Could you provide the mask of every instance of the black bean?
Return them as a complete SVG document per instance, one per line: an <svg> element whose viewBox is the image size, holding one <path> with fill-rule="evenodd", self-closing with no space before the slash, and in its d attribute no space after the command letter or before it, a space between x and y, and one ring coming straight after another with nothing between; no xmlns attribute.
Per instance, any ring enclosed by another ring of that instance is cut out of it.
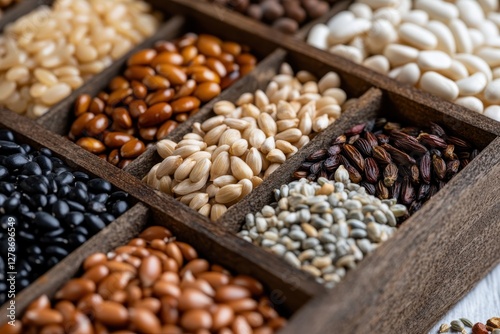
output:
<svg viewBox="0 0 500 334"><path fill-rule="evenodd" d="M114 202L111 212L115 217L117 217L121 215L127 211L128 207L128 206L127 202L123 201L117 201L115 204Z"/></svg>
<svg viewBox="0 0 500 334"><path fill-rule="evenodd" d="M20 230L21 231L17 232L20 239L22 240L24 239L26 241L31 241L35 240L35 235L26 231Z"/></svg>
<svg viewBox="0 0 500 334"><path fill-rule="evenodd" d="M109 213L104 213L99 215L99 217L107 224L108 224L115 220L115 216Z"/></svg>
<svg viewBox="0 0 500 334"><path fill-rule="evenodd" d="M107 211L106 207L103 203L94 201L92 201L88 203L87 207L88 211L89 211L93 213L102 213Z"/></svg>
<svg viewBox="0 0 500 334"><path fill-rule="evenodd" d="M72 211L78 211L83 212L85 211L85 207L81 204L77 202L71 200L67 200L69 201L66 201Z"/></svg>
<svg viewBox="0 0 500 334"><path fill-rule="evenodd" d="M86 182L90 180L90 176L82 172L78 171L77 171L73 173L73 177L74 176L76 181L81 181Z"/></svg>
<svg viewBox="0 0 500 334"><path fill-rule="evenodd" d="M56 245L65 248L67 248L68 244L68 242L67 238L63 237L56 237L44 236L40 238L40 244L47 245Z"/></svg>
<svg viewBox="0 0 500 334"><path fill-rule="evenodd" d="M19 153L18 154L14 154L9 156L4 162L7 168L11 170L19 169L20 168L24 165L29 162L29 161L26 156L26 155Z"/></svg>
<svg viewBox="0 0 500 334"><path fill-rule="evenodd" d="M84 205L88 202L89 198L88 197L88 193L85 191L81 189L77 188L73 188L68 195L68 199L72 200Z"/></svg>
<svg viewBox="0 0 500 334"><path fill-rule="evenodd" d="M10 213L16 211L21 202L19 197L12 196L7 200L6 200L4 204L4 208L5 212Z"/></svg>
<svg viewBox="0 0 500 334"><path fill-rule="evenodd" d="M74 245L79 246L86 242L87 240L86 236L82 234L74 233L73 233L68 236L68 240L71 245Z"/></svg>
<svg viewBox="0 0 500 334"><path fill-rule="evenodd" d="M114 191L110 196L110 201L120 200L124 200L128 198L128 194L126 192L120 191Z"/></svg>
<svg viewBox="0 0 500 334"><path fill-rule="evenodd" d="M44 148L42 148L38 151L45 156L50 157L52 157L52 151L48 150L50 149Z"/></svg>
<svg viewBox="0 0 500 334"><path fill-rule="evenodd" d="M26 154L30 153L32 150L31 146L30 146L27 144L22 144L20 145L24 152L22 153Z"/></svg>
<svg viewBox="0 0 500 334"><path fill-rule="evenodd" d="M9 177L9 172L7 168L2 165L0 165L0 180L6 178L8 175Z"/></svg>
<svg viewBox="0 0 500 334"><path fill-rule="evenodd" d="M85 216L84 225L90 232L90 233L94 234L106 227L106 226L102 219L97 216L86 213L86 214L83 215Z"/></svg>
<svg viewBox="0 0 500 334"><path fill-rule="evenodd" d="M35 254L37 255L32 255L27 258L28 261L31 265L36 266L41 266L45 261L45 257L41 254Z"/></svg>
<svg viewBox="0 0 500 334"><path fill-rule="evenodd" d="M5 202L6 202L7 198L7 196L3 194L0 193L0 207L3 207Z"/></svg>
<svg viewBox="0 0 500 334"><path fill-rule="evenodd" d="M70 212L65 216L64 221L65 223L72 228L81 224L84 220L84 214L81 212Z"/></svg>
<svg viewBox="0 0 500 334"><path fill-rule="evenodd" d="M47 196L49 206L50 205L51 205L58 201L58 197L54 194L51 194Z"/></svg>
<svg viewBox="0 0 500 334"><path fill-rule="evenodd" d="M9 155L18 153L22 153L23 150L20 145L17 144L13 142L9 141L0 140L0 154L5 155Z"/></svg>
<svg viewBox="0 0 500 334"><path fill-rule="evenodd" d="M24 166L21 173L27 175L42 175L42 170L38 163L37 163L33 161L31 162L29 162L26 164Z"/></svg>
<svg viewBox="0 0 500 334"><path fill-rule="evenodd" d="M49 214L45 212L38 212L35 214L35 218L33 222L37 227L48 230L54 230L60 228L60 223L58 219Z"/></svg>
<svg viewBox="0 0 500 334"><path fill-rule="evenodd" d="M54 230L53 230L44 234L45 237L52 238L58 237L64 234L65 232L64 228L59 228Z"/></svg>
<svg viewBox="0 0 500 334"><path fill-rule="evenodd" d="M42 170L42 171L47 172L52 170L53 168L53 164L51 160L46 156L41 155L43 156L38 156L33 160L39 165Z"/></svg>
<svg viewBox="0 0 500 334"><path fill-rule="evenodd" d="M68 254L68 250L67 252L64 248L56 246L49 246L45 248L45 253L50 256L51 255L61 259L67 256Z"/></svg>
<svg viewBox="0 0 500 334"><path fill-rule="evenodd" d="M90 234L87 229L83 226L77 226L77 227L73 229L74 234L75 233L77 233L87 236L91 235Z"/></svg>
<svg viewBox="0 0 500 334"><path fill-rule="evenodd" d="M88 192L88 188L86 184L81 181L76 181L75 183L75 187L82 190L86 192Z"/></svg>
<svg viewBox="0 0 500 334"><path fill-rule="evenodd" d="M36 194L31 197L32 199L32 203L34 203L34 207L38 209L41 209L46 207L48 203L47 197L44 195L38 194Z"/></svg>
<svg viewBox="0 0 500 334"><path fill-rule="evenodd" d="M1 193L8 196L12 194L15 190L15 185L11 183L5 182L0 182L0 193Z"/></svg>
<svg viewBox="0 0 500 334"><path fill-rule="evenodd" d="M56 183L60 186L72 184L74 180L74 177L72 173L67 171L63 171L55 177L55 179Z"/></svg>
<svg viewBox="0 0 500 334"><path fill-rule="evenodd" d="M53 256L51 256L47 261L47 265L48 267L52 267L56 265L58 262L59 264L59 259L57 257Z"/></svg>
<svg viewBox="0 0 500 334"><path fill-rule="evenodd" d="M61 220L64 219L64 218L70 211L69 205L64 201L63 200L59 200L53 204L52 207L52 212L55 216L57 218Z"/></svg>
<svg viewBox="0 0 500 334"><path fill-rule="evenodd" d="M107 193L111 192L112 188L111 184L103 179L97 178L89 181L87 185L93 192L98 193Z"/></svg>
<svg viewBox="0 0 500 334"><path fill-rule="evenodd" d="M66 185L65 185L61 187L60 187L57 193L57 196L61 198L65 198L71 191L71 187Z"/></svg>
<svg viewBox="0 0 500 334"><path fill-rule="evenodd" d="M108 194L104 193L100 193L102 194L93 195L92 197L92 201L98 202L101 203L106 203L108 200L109 199L111 203L113 201Z"/></svg>
<svg viewBox="0 0 500 334"><path fill-rule="evenodd" d="M42 253L42 249L38 246L36 245L34 245L27 248L26 252L29 254L40 254Z"/></svg>
<svg viewBox="0 0 500 334"><path fill-rule="evenodd" d="M5 129L0 129L0 140L10 141L14 141L15 139L14 134L12 131Z"/></svg>

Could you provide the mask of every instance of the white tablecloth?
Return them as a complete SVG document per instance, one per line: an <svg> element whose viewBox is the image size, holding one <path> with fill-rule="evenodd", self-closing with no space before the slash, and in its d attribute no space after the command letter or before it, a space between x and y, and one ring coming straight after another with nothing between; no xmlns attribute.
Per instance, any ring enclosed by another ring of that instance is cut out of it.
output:
<svg viewBox="0 0 500 334"><path fill-rule="evenodd" d="M485 323L490 317L500 317L500 264L486 277L456 305L444 317L432 330L430 333L437 334L440 324L445 323L449 323L453 320L464 317L470 319L473 323L480 322ZM471 333L470 328L468 333Z"/></svg>

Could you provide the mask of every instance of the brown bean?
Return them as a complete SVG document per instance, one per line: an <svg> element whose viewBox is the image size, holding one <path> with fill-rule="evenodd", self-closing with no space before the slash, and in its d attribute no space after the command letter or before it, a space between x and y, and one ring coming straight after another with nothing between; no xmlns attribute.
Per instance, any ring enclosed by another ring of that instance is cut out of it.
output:
<svg viewBox="0 0 500 334"><path fill-rule="evenodd" d="M197 85L196 81L189 79L179 88L177 92L174 96L174 99L176 99L187 96L191 95L195 90Z"/></svg>
<svg viewBox="0 0 500 334"><path fill-rule="evenodd" d="M266 1L261 4L261 6L263 13L263 18L268 21L272 22L281 17L284 15L284 9L279 2L275 1Z"/></svg>
<svg viewBox="0 0 500 334"><path fill-rule="evenodd" d="M244 53L237 56L236 55L235 61L240 65L256 65L257 61L256 57L248 53Z"/></svg>
<svg viewBox="0 0 500 334"><path fill-rule="evenodd" d="M126 158L135 158L144 153L146 149L145 144L141 141L135 138L124 144L120 149L120 153L121 157Z"/></svg>
<svg viewBox="0 0 500 334"><path fill-rule="evenodd" d="M301 7L299 3L295 2L284 2L283 5L285 11L285 15L300 24L301 23L306 19L307 15L305 10Z"/></svg>
<svg viewBox="0 0 500 334"><path fill-rule="evenodd" d="M160 74L162 75L169 80L171 84L176 85L180 85L186 82L187 81L187 77L185 73L178 67L174 65L168 64L161 64L156 66L156 71Z"/></svg>
<svg viewBox="0 0 500 334"><path fill-rule="evenodd" d="M75 313L76 309L74 305L70 302L66 300L63 300L54 305L54 309L60 312L63 317L64 324L65 323L66 323L74 321Z"/></svg>
<svg viewBox="0 0 500 334"><path fill-rule="evenodd" d="M99 265L94 266L85 272L82 276L82 278L88 279L92 281L97 284L103 279L110 273L110 271L106 265L101 264Z"/></svg>
<svg viewBox="0 0 500 334"><path fill-rule="evenodd" d="M83 137L76 142L76 144L88 151L92 153L97 154L102 153L106 148L99 140L89 137Z"/></svg>
<svg viewBox="0 0 500 334"><path fill-rule="evenodd" d="M84 261L83 265L83 269L86 270L90 269L92 267L97 265L104 264L107 260L106 254L102 253L94 253L86 258Z"/></svg>
<svg viewBox="0 0 500 334"><path fill-rule="evenodd" d="M92 113L88 113L88 112L80 115L73 123L70 130L70 135L76 137L81 136L87 124L96 116Z"/></svg>
<svg viewBox="0 0 500 334"><path fill-rule="evenodd" d="M281 317L275 317L269 321L268 326L270 326L273 330L277 331L282 328L286 325L286 319L285 319Z"/></svg>
<svg viewBox="0 0 500 334"><path fill-rule="evenodd" d="M176 52L172 52L167 51L163 52L162 52L155 57L151 62L151 66L155 68L159 65L162 64L169 64L178 66L182 65L184 61L183 56Z"/></svg>
<svg viewBox="0 0 500 334"><path fill-rule="evenodd" d="M226 68L222 62L215 58L208 58L206 62L206 66L213 71L219 75L219 77L223 77L227 75L227 71Z"/></svg>
<svg viewBox="0 0 500 334"><path fill-rule="evenodd" d="M316 2L306 2L305 4L306 10L308 14L311 19L315 19L320 17L326 13L329 9L329 6L327 2L323 1L318 1Z"/></svg>
<svg viewBox="0 0 500 334"><path fill-rule="evenodd" d="M219 95L221 91L221 88L217 83L213 82L204 82L199 85L194 92L194 96L196 97L203 102L206 102L211 100L215 97Z"/></svg>
<svg viewBox="0 0 500 334"><path fill-rule="evenodd" d="M90 320L87 316L82 313L77 311L75 314L74 322L72 322L67 326L71 329L71 333L80 334L94 334L93 326Z"/></svg>
<svg viewBox="0 0 500 334"><path fill-rule="evenodd" d="M158 103L165 102L169 102L173 98L175 93L174 89L162 89L150 94L146 97L146 101L147 105L151 106Z"/></svg>
<svg viewBox="0 0 500 334"><path fill-rule="evenodd" d="M156 314L160 311L161 307L161 303L160 300L152 297L149 297L136 302L133 306L133 307L138 308L143 308L148 310L154 314Z"/></svg>
<svg viewBox="0 0 500 334"><path fill-rule="evenodd" d="M298 22L290 18L284 17L278 19L273 23L272 27L283 33L288 34L292 34L296 32L299 28Z"/></svg>
<svg viewBox="0 0 500 334"><path fill-rule="evenodd" d="M26 324L32 324L38 326L44 326L52 324L60 324L64 321L61 313L56 310L50 309L37 309L33 310L28 310L25 314L22 321Z"/></svg>
<svg viewBox="0 0 500 334"><path fill-rule="evenodd" d="M249 276L243 275L239 275L231 279L231 284L237 285L243 287L247 289L255 296L259 296L263 294L263 287L261 283L255 279Z"/></svg>
<svg viewBox="0 0 500 334"><path fill-rule="evenodd" d="M124 75L127 79L132 80L142 81L145 77L155 75L155 71L151 67L147 66L131 66L126 69Z"/></svg>
<svg viewBox="0 0 500 334"><path fill-rule="evenodd" d="M231 327L234 333L235 334L252 334L253 332L251 327L243 316L236 316L236 317L233 322Z"/></svg>
<svg viewBox="0 0 500 334"><path fill-rule="evenodd" d="M143 259L141 266L139 268L139 277L143 286L148 287L152 286L156 280L160 277L161 273L161 263L159 258L153 255L152 255Z"/></svg>
<svg viewBox="0 0 500 334"><path fill-rule="evenodd" d="M109 99L109 94L103 91L102 91L97 94L97 98L101 100L106 104Z"/></svg>
<svg viewBox="0 0 500 334"><path fill-rule="evenodd" d="M201 103L199 99L195 97L187 96L189 97L184 97L174 101L171 104L172 109L173 113L177 113L188 112L192 110L196 109L200 106L200 102Z"/></svg>
<svg viewBox="0 0 500 334"><path fill-rule="evenodd" d="M108 268L110 272L129 272L135 275L137 271L135 267L127 263L115 260L110 260L105 263L105 266Z"/></svg>
<svg viewBox="0 0 500 334"><path fill-rule="evenodd" d="M98 294L87 294L77 302L77 310L78 310L85 314L89 314L93 312L97 306L103 302L103 298Z"/></svg>
<svg viewBox="0 0 500 334"><path fill-rule="evenodd" d="M141 115L145 113L147 109L147 107L146 103L142 100L133 100L129 105L129 112L132 118L137 118Z"/></svg>
<svg viewBox="0 0 500 334"><path fill-rule="evenodd" d="M42 295L36 299L28 306L27 310L39 309L43 309L50 308L50 301L47 295Z"/></svg>
<svg viewBox="0 0 500 334"><path fill-rule="evenodd" d="M221 46L222 51L230 54L234 56L236 56L240 54L242 49L240 44L233 42L223 42Z"/></svg>
<svg viewBox="0 0 500 334"><path fill-rule="evenodd" d="M195 46L191 45L189 46L187 46L181 50L181 55L183 59L183 64L187 64L193 60L198 54L198 50Z"/></svg>
<svg viewBox="0 0 500 334"><path fill-rule="evenodd" d="M114 121L116 125L123 129L128 129L132 127L133 123L130 115L127 109L121 107L115 109L112 114L113 121Z"/></svg>
<svg viewBox="0 0 500 334"><path fill-rule="evenodd" d="M193 260L192 260L183 267L180 273L182 277L187 271L190 271L193 275L197 277L197 274L199 274L207 271L209 267L209 262L203 259L195 259Z"/></svg>
<svg viewBox="0 0 500 334"><path fill-rule="evenodd" d="M131 85L135 98L140 100L145 99L148 93L148 90L146 86L140 82L138 81L132 81Z"/></svg>
<svg viewBox="0 0 500 334"><path fill-rule="evenodd" d="M244 65L240 67L240 76L243 76L251 72L255 67L254 65Z"/></svg>
<svg viewBox="0 0 500 334"><path fill-rule="evenodd" d="M108 106L114 106L121 102L133 93L132 89L128 88L124 89L120 89L116 90L111 93L107 102Z"/></svg>
<svg viewBox="0 0 500 334"><path fill-rule="evenodd" d="M92 98L90 95L86 94L81 94L77 99L75 103L74 115L77 117L84 113L88 112Z"/></svg>
<svg viewBox="0 0 500 334"><path fill-rule="evenodd" d="M188 64L190 66L196 66L205 64L206 60L206 56L202 54L199 54L191 60Z"/></svg>
<svg viewBox="0 0 500 334"><path fill-rule="evenodd" d="M172 109L170 105L166 103L162 102L153 105L147 109L145 113L139 116L138 121L139 126L144 127L149 127L154 126L160 124L164 122L170 118L172 114Z"/></svg>
<svg viewBox="0 0 500 334"><path fill-rule="evenodd" d="M107 157L107 161L113 165L116 166L119 164L120 160L120 156L119 151L118 149L115 149L111 151Z"/></svg>
<svg viewBox="0 0 500 334"><path fill-rule="evenodd" d="M121 290L125 288L132 277L131 273L125 272L116 272L111 274L105 278L99 283L97 291L104 299L108 299L115 292Z"/></svg>
<svg viewBox="0 0 500 334"><path fill-rule="evenodd" d="M252 18L258 21L261 21L263 18L263 11L260 5L256 4L253 4L249 6L247 10L247 15Z"/></svg>
<svg viewBox="0 0 500 334"><path fill-rule="evenodd" d="M264 327L261 327L254 329L253 333L256 334L273 334L274 332L271 328L267 326L262 326Z"/></svg>
<svg viewBox="0 0 500 334"><path fill-rule="evenodd" d="M161 305L160 316L163 323L168 324L176 324L178 321L179 316L178 303L177 298L176 298L172 296L165 296L161 298Z"/></svg>
<svg viewBox="0 0 500 334"><path fill-rule="evenodd" d="M97 97L96 97L94 98L93 98L90 104L89 111L94 114L99 114L103 112L105 107L105 102L101 99Z"/></svg>
<svg viewBox="0 0 500 334"><path fill-rule="evenodd" d="M242 298L244 299L240 299L228 302L227 305L232 308L234 312L238 313L257 310L256 309L258 305L257 301L251 298Z"/></svg>
<svg viewBox="0 0 500 334"><path fill-rule="evenodd" d="M184 313L181 318L180 322L183 328L188 331L196 331L202 329L210 329L212 326L212 318L209 312L205 310L199 310L190 310Z"/></svg>
<svg viewBox="0 0 500 334"><path fill-rule="evenodd" d="M173 43L169 41L159 41L155 43L154 47L157 52L177 52L177 48L174 43Z"/></svg>
<svg viewBox="0 0 500 334"><path fill-rule="evenodd" d="M110 326L123 326L127 324L129 319L129 315L127 309L122 305L118 303L110 301L104 301L96 306L95 313L95 318L99 321L105 325Z"/></svg>
<svg viewBox="0 0 500 334"><path fill-rule="evenodd" d="M178 124L177 122L172 120L168 120L160 127L156 133L156 140L160 141L161 140L167 137L173 130L177 128Z"/></svg>
<svg viewBox="0 0 500 334"><path fill-rule="evenodd" d="M43 327L40 331L39 333L42 334L65 334L64 328L62 325L58 325L52 324L53 325L48 325ZM2 333L4 333L3 331Z"/></svg>
<svg viewBox="0 0 500 334"><path fill-rule="evenodd" d="M146 49L139 51L134 54L128 59L127 64L128 66L143 65L149 65L153 59L157 56L157 51L153 49Z"/></svg>
<svg viewBox="0 0 500 334"><path fill-rule="evenodd" d="M181 251L183 256L186 261L190 261L199 257L195 249L190 245L189 244L178 241L175 241L175 243L179 248Z"/></svg>
<svg viewBox="0 0 500 334"><path fill-rule="evenodd" d="M226 305L222 304L218 304L217 306L216 304L214 311L212 312L213 322L212 329L214 330L218 330L224 327L226 327L230 326L234 319L234 312L232 308Z"/></svg>
<svg viewBox="0 0 500 334"><path fill-rule="evenodd" d="M139 133L141 138L147 141L153 141L158 130L158 127L149 127L147 128L141 128L139 129Z"/></svg>
<svg viewBox="0 0 500 334"><path fill-rule="evenodd" d="M149 76L147 77L143 80L143 84L149 89L152 90L165 89L170 87L170 82L165 78L161 76L157 75L153 76Z"/></svg>
<svg viewBox="0 0 500 334"><path fill-rule="evenodd" d="M172 325L164 325L161 330L161 334L181 334L183 333L182 329L176 326Z"/></svg>
<svg viewBox="0 0 500 334"><path fill-rule="evenodd" d="M184 35L177 41L177 46L180 48L184 48L188 46L193 45L196 43L198 37L197 34L193 33L188 33Z"/></svg>
<svg viewBox="0 0 500 334"><path fill-rule="evenodd" d="M185 288L179 298L179 303L178 307L180 311L186 311L192 309L202 309L209 306L214 303L211 298L200 291L195 289L189 288Z"/></svg>
<svg viewBox="0 0 500 334"><path fill-rule="evenodd" d="M217 38L213 36L204 34L200 34L198 38L196 45L199 51L200 52L205 55L209 57L216 57L220 55L222 51L221 46L222 42Z"/></svg>
<svg viewBox="0 0 500 334"><path fill-rule="evenodd" d="M153 286L153 291L154 295L159 297L170 296L177 298L179 298L181 292L178 285L173 284L163 281L156 281Z"/></svg>
<svg viewBox="0 0 500 334"><path fill-rule="evenodd" d="M118 148L122 146L133 139L134 139L134 137L125 133L121 132L108 132L104 137L104 143L107 147L112 148Z"/></svg>
<svg viewBox="0 0 500 334"><path fill-rule="evenodd" d="M113 91L121 89L125 89L130 88L130 82L123 77L121 76L115 76L111 81L109 85L109 89Z"/></svg>
<svg viewBox="0 0 500 334"><path fill-rule="evenodd" d="M260 327L264 324L264 320L263 316L259 313L257 312L251 311L249 312L243 312L241 315L245 318L248 323L252 328L256 328Z"/></svg>
<svg viewBox="0 0 500 334"><path fill-rule="evenodd" d="M130 320L133 326L140 332L146 334L156 334L160 333L161 329L161 324L159 320L153 313L146 309L142 308L132 308L129 310Z"/></svg>
<svg viewBox="0 0 500 334"><path fill-rule="evenodd" d="M194 72L191 76L191 78L197 82L197 83L210 82L220 83L220 77L214 71L210 70L206 69L208 70L203 70Z"/></svg>
<svg viewBox="0 0 500 334"><path fill-rule="evenodd" d="M109 124L109 120L106 114L100 114L98 115L97 115L87 123L85 127L86 131L89 136L96 136L102 133L108 128Z"/></svg>
<svg viewBox="0 0 500 334"><path fill-rule="evenodd" d="M215 300L218 302L224 303L250 297L251 295L249 290L240 286L234 285L227 285L217 288L216 291Z"/></svg>
<svg viewBox="0 0 500 334"><path fill-rule="evenodd" d="M235 56L229 53L224 53L224 52L219 56L215 58L219 60L224 64L224 65L232 63L235 61Z"/></svg>
<svg viewBox="0 0 500 334"><path fill-rule="evenodd" d="M76 278L68 281L55 295L55 299L63 299L72 301L76 301L80 299L87 294L92 293L96 290L96 286L94 282L89 279L83 278Z"/></svg>
<svg viewBox="0 0 500 334"><path fill-rule="evenodd" d="M230 86L240 77L239 72L232 72L227 76L223 78L220 84L221 89L224 89Z"/></svg>

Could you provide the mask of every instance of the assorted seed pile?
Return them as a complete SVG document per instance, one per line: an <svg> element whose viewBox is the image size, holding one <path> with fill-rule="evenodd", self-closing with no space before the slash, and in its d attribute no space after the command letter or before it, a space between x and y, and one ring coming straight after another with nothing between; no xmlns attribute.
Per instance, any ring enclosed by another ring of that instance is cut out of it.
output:
<svg viewBox="0 0 500 334"><path fill-rule="evenodd" d="M112 80L107 91L102 92L93 98L88 95L81 95L76 102L74 115L76 119L72 125L68 137L86 150L96 154L116 166L123 168L135 158L144 152L147 144L164 138L182 122L186 121L188 117L198 112L200 105L219 95L222 90L253 69L257 61L255 57L249 53L247 48L233 42L222 41L215 36L187 34L174 42L161 41L157 43L153 49L142 50L131 56L123 73Z"/></svg>
<svg viewBox="0 0 500 334"><path fill-rule="evenodd" d="M365 189L349 181L349 173L341 165L334 174L334 182L321 177L315 183L304 179L290 183L274 190L275 202L264 207L259 213L247 215L242 230L237 235L281 257L292 266L299 268L313 275L317 281L331 288L341 281L347 270L355 268L357 263L393 235L396 230L397 218L407 215L407 208L393 200L381 200L367 193Z"/></svg>
<svg viewBox="0 0 500 334"><path fill-rule="evenodd" d="M318 24L311 29L307 42L312 45L364 65L372 70L386 74L400 82L418 87L430 93L464 106L500 122L500 23L499 2L495 0L480 0L476 1L464 0L447 1L427 0L392 0L388 1L370 0L357 0L347 10L339 12L325 24Z"/></svg>
<svg viewBox="0 0 500 334"><path fill-rule="evenodd" d="M47 112L49 108L63 99L83 84L85 80L100 72L145 38L153 34L158 28L158 19L152 15L150 5L143 1L134 0L103 1L99 0L58 0L52 7L40 6L6 27L0 41L0 105L18 113L33 118L38 118Z"/></svg>
<svg viewBox="0 0 500 334"><path fill-rule="evenodd" d="M0 304L5 303L7 287L4 272L17 271L16 282L18 291L26 287L53 266L128 209L127 194L121 191L114 190L110 183L102 179L92 178L85 173L71 170L63 161L53 155L50 150L43 148L37 151L28 145L17 143L11 131L0 129L0 239L1 243L0 272ZM15 251L9 250L10 222L15 218ZM16 253L16 270L7 270L8 253Z"/></svg>
<svg viewBox="0 0 500 334"><path fill-rule="evenodd" d="M256 20L270 24L276 29L284 33L291 34L295 33L302 24L315 19L323 15L329 10L330 6L329 2L334 1L310 0L221 0L209 0L210 2L223 5L248 16Z"/></svg>
<svg viewBox="0 0 500 334"><path fill-rule="evenodd" d="M30 305L21 320L16 321L17 333L135 333L150 334L169 333L173 334L190 333L244 333L267 334L276 332L286 324L286 320L278 315L269 299L265 296L262 284L251 277L241 275L233 276L227 270L198 257L196 250L189 245L175 240L166 228L155 226L147 229L137 238L107 254L97 253L90 256L83 263L84 273L78 278L70 279L55 295L55 302L52 306L47 296L41 296ZM11 333L7 323L0 332Z"/></svg>
<svg viewBox="0 0 500 334"><path fill-rule="evenodd" d="M314 133L323 131L340 116L346 95L340 87L340 78L335 72L329 72L318 81L310 72L300 71L295 75L288 64L284 64L279 74L272 79L265 91L258 90L253 93L245 93L237 100L236 105L229 101L219 101L214 106L215 116L202 123L195 123L192 133L185 135L179 144L166 139L158 143L157 149L163 161L155 165L144 179L149 185L163 192L174 196L183 203L215 221L226 212L228 208L241 200L302 147L309 142Z"/></svg>
<svg viewBox="0 0 500 334"><path fill-rule="evenodd" d="M486 323L486 325L480 322L473 324L473 322L466 318L461 318L458 320L454 320L449 324L442 324L439 329L438 333L458 332L459 333L466 334L470 332L467 329L467 327L472 329L472 334L500 334L500 317L494 317L489 319Z"/></svg>
<svg viewBox="0 0 500 334"><path fill-rule="evenodd" d="M294 178L306 178L313 181L321 177L333 179L335 171L342 165L347 169L351 181L359 184L364 187L369 194L374 195L381 199L395 199L400 203L407 206L411 215L420 209L422 205L441 189L444 185L473 159L477 156L478 150L462 139L448 135L438 124L431 124L429 129L423 129L416 127L404 127L398 123L389 122L382 118L369 125L359 125L332 141L331 147L312 153L294 174Z"/></svg>
<svg viewBox="0 0 500 334"><path fill-rule="evenodd" d="M3 13L6 9L8 9L13 6L17 3L21 1L22 0L0 0L0 18L2 17Z"/></svg>

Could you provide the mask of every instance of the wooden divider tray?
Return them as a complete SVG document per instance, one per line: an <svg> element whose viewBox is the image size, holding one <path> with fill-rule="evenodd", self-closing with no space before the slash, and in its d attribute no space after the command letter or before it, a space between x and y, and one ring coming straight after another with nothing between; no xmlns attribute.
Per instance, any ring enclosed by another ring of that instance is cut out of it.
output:
<svg viewBox="0 0 500 334"><path fill-rule="evenodd" d="M35 122L7 110L0 110L0 128L8 128L16 133L20 141L50 149L72 167L106 179L116 187L129 193L136 205L16 296L18 318L30 302L42 294L52 296L63 283L78 272L84 258L95 251L106 252L136 236L149 222L166 226L181 240L193 244L202 256L237 273L250 274L264 284L268 293L284 314L290 316L290 323L279 333L340 333L365 332L390 333L421 333L427 331L499 261L500 245L497 241L500 237L500 124L466 109L390 79L344 59L310 47L301 40L311 25L307 25L295 36L285 36L260 23L221 7L197 0L148 0L155 8L165 13L167 20L154 35L92 79ZM333 70L340 75L344 89L350 97L359 98L339 119L286 162L260 186L214 223L166 194L159 193L140 181L160 158L153 146L122 171L62 137L68 130L75 99L82 93L95 94L106 87L110 79L121 70L130 54L161 39L172 39L188 31L210 33L220 37L249 45L260 61L255 69L226 90L170 134L168 139L177 140L190 131L193 124L213 116L212 105L220 99L235 101L242 93L264 88L283 62L289 62L295 70L307 70L318 76ZM330 291L317 283L312 276L290 266L284 261L236 236L247 213L257 211L272 201L272 190L292 180L292 174L311 152L328 146L331 140L357 124L373 120L381 115L419 125L425 125L430 121L438 123L475 145L482 152L415 214L404 223L395 235L348 273L342 282ZM7 23L32 10L40 1L26 0L8 12L0 22L0 30ZM328 13L328 18L349 3L343 0ZM1 323L5 322L6 304L1 309Z"/></svg>

